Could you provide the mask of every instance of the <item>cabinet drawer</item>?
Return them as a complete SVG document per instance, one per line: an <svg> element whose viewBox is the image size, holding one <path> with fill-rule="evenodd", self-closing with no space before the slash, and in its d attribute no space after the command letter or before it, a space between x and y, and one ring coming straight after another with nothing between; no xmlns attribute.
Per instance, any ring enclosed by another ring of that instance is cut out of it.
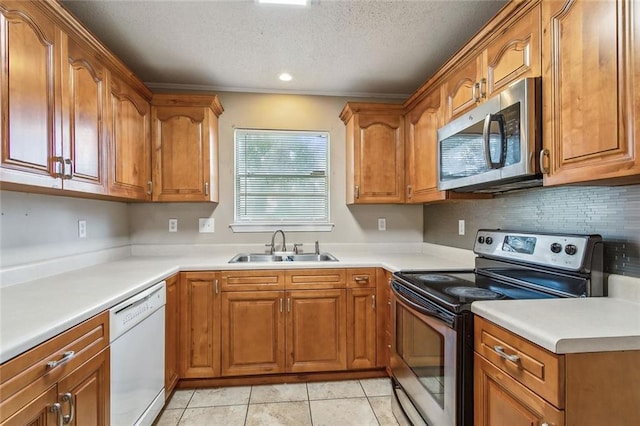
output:
<svg viewBox="0 0 640 426"><path fill-rule="evenodd" d="M376 268L353 268L351 269L347 269L347 288L371 287L375 287L376 283Z"/></svg>
<svg viewBox="0 0 640 426"><path fill-rule="evenodd" d="M284 289L284 278L285 274L283 270L246 270L244 271L222 271L221 287L223 291L245 291L268 290L280 290Z"/></svg>
<svg viewBox="0 0 640 426"><path fill-rule="evenodd" d="M516 380L559 408L564 408L564 375L565 369L564 356L552 353L480 317L475 317L475 351L484 357ZM505 358L497 351L502 351L508 356L516 356L513 361Z"/></svg>
<svg viewBox="0 0 640 426"><path fill-rule="evenodd" d="M109 338L108 312L104 312L74 327L7 362L0 366L0 423L10 416L95 355L108 346ZM52 366L47 365L63 360L66 354L72 351L74 355L68 356L68 360Z"/></svg>
<svg viewBox="0 0 640 426"><path fill-rule="evenodd" d="M285 274L285 287L288 289L319 289L342 288L346 287L346 273L345 269L302 269L298 270L287 270Z"/></svg>

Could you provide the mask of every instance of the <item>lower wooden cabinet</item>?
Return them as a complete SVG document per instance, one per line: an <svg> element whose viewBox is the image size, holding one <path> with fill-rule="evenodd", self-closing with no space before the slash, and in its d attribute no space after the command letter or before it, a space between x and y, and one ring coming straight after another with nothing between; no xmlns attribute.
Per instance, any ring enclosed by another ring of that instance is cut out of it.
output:
<svg viewBox="0 0 640 426"><path fill-rule="evenodd" d="M218 273L213 272L187 272L181 274L180 279L180 355L180 378L211 378L220 376L220 298Z"/></svg>
<svg viewBox="0 0 640 426"><path fill-rule="evenodd" d="M640 425L640 351L624 351L554 354L480 317L475 318L474 363L474 422L476 426L518 425L579 426L620 425ZM507 359L498 352L504 352L513 359Z"/></svg>
<svg viewBox="0 0 640 426"><path fill-rule="evenodd" d="M351 288L347 290L347 369L372 368L376 366L376 287L369 287L367 288Z"/></svg>
<svg viewBox="0 0 640 426"><path fill-rule="evenodd" d="M221 346L222 376L230 376L281 373L285 372L285 349L284 291L240 291L222 293L222 329Z"/></svg>
<svg viewBox="0 0 640 426"><path fill-rule="evenodd" d="M287 370L291 372L335 371L346 370L346 289L323 289L321 290L296 290L287 292L287 319L286 323L287 333Z"/></svg>
<svg viewBox="0 0 640 426"><path fill-rule="evenodd" d="M82 323L22 354L0 365L0 422L1 426L14 425L57 425L61 424L109 426L110 363L108 313L105 312Z"/></svg>
<svg viewBox="0 0 640 426"><path fill-rule="evenodd" d="M180 353L179 336L179 308L180 304L179 293L179 275L177 274L166 279L165 333L165 398L169 398L179 379L179 357Z"/></svg>

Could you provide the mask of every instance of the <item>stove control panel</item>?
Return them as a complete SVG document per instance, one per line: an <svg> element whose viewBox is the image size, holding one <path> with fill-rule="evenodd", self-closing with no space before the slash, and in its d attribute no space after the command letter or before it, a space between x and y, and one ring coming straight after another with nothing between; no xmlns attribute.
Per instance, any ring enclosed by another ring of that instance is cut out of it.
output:
<svg viewBox="0 0 640 426"><path fill-rule="evenodd" d="M482 256L519 261L575 271L579 271L585 268L590 259L594 244L602 241L600 236L594 235L548 234L537 234L524 232L480 229L477 234L473 252Z"/></svg>

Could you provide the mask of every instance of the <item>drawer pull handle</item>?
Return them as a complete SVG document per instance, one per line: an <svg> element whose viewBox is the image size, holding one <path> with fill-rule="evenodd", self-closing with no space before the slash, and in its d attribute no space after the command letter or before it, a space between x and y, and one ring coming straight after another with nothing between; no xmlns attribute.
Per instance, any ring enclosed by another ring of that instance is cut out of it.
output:
<svg viewBox="0 0 640 426"><path fill-rule="evenodd" d="M493 347L494 351L497 353L503 358L510 361L515 363L519 361L520 357L517 355L510 355L506 353L505 354L503 347L497 345Z"/></svg>
<svg viewBox="0 0 640 426"><path fill-rule="evenodd" d="M75 356L75 352L73 351L69 351L64 353L61 359L56 361L51 361L47 363L47 367L52 369L63 363L67 362Z"/></svg>
<svg viewBox="0 0 640 426"><path fill-rule="evenodd" d="M369 282L369 277L367 276L355 276L354 279L354 281L358 283L365 282Z"/></svg>

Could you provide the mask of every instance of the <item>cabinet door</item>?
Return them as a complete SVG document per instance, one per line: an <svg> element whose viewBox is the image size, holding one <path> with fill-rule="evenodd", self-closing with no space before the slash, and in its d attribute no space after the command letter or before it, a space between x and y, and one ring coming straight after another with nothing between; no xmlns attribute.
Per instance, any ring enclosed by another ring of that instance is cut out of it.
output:
<svg viewBox="0 0 640 426"><path fill-rule="evenodd" d="M486 67L483 76L486 80L486 87L481 87L481 96L485 94L489 97L503 89L516 80L528 77L539 77L541 73L541 42L540 38L541 20L541 7L539 4L514 22L504 29L502 34L492 41L484 51Z"/></svg>
<svg viewBox="0 0 640 426"><path fill-rule="evenodd" d="M62 120L64 169L65 179L63 184L64 189L102 194L106 192L106 165L107 161L104 125L106 90L105 82L107 71L99 60L85 44L63 34L62 53L63 70L62 81L62 103L63 113Z"/></svg>
<svg viewBox="0 0 640 426"><path fill-rule="evenodd" d="M166 106L153 106L152 110L153 170L153 199L159 201L210 201L210 184L209 178L211 147L210 115L205 107Z"/></svg>
<svg viewBox="0 0 640 426"><path fill-rule="evenodd" d="M326 290L303 290L286 292L287 317L286 324L286 346L287 368L289 372L304 372L336 370L346 370L346 289L328 289Z"/></svg>
<svg viewBox="0 0 640 426"><path fill-rule="evenodd" d="M251 292L228 292L222 293L222 318L221 322L222 330L221 344L222 350L222 376L228 376L273 373L284 373L285 362L284 349L285 338L284 303L284 291L253 291Z"/></svg>
<svg viewBox="0 0 640 426"><path fill-rule="evenodd" d="M179 308L180 304L179 293L179 275L174 275L166 280L166 295L165 318L165 394L168 399L179 378L179 357L180 353L179 330Z"/></svg>
<svg viewBox="0 0 640 426"><path fill-rule="evenodd" d="M58 400L65 415L73 413L72 419L64 424L82 426L87 425L106 426L110 424L109 418L110 410L109 402L110 388L110 365L109 348L107 348L67 376L58 383Z"/></svg>
<svg viewBox="0 0 640 426"><path fill-rule="evenodd" d="M367 114L362 114L358 119L357 140L355 157L357 173L356 186L356 203L378 202L395 203L404 202L404 141L403 120L402 116Z"/></svg>
<svg viewBox="0 0 640 426"><path fill-rule="evenodd" d="M347 369L372 368L376 366L376 287L368 288L351 288L347 290Z"/></svg>
<svg viewBox="0 0 640 426"><path fill-rule="evenodd" d="M443 82L445 102L445 121L448 122L473 108L481 100L480 93L480 81L482 77L483 65L483 54L472 59L465 63L455 67L455 71Z"/></svg>
<svg viewBox="0 0 640 426"><path fill-rule="evenodd" d="M0 154L0 181L4 182L55 188L62 188L61 165L55 158L61 156L60 115L58 106L60 77L58 72L60 60L59 53L60 31L33 3L5 1L0 6L0 31L2 35L2 46L0 50L0 129L1 133Z"/></svg>
<svg viewBox="0 0 640 426"><path fill-rule="evenodd" d="M150 118L151 114L149 102L126 83L112 74L110 86L110 130L111 134L109 149L109 195L140 200L151 200L151 156L150 133Z"/></svg>
<svg viewBox="0 0 640 426"><path fill-rule="evenodd" d="M544 177L544 183L549 185L617 178L638 180L640 169L639 147L640 125L640 59L638 41L640 37L640 8L634 0L608 1L543 1L543 81L544 144L549 156L549 172Z"/></svg>
<svg viewBox="0 0 640 426"><path fill-rule="evenodd" d="M54 426L59 425L58 416L59 411L53 409L57 399L57 387L53 385L18 411L13 415L0 423L3 426ZM62 410L61 406L57 409Z"/></svg>
<svg viewBox="0 0 640 426"><path fill-rule="evenodd" d="M407 172L407 203L421 203L440 200L445 198L445 192L437 189L438 180L437 159L438 144L437 131L442 124L441 111L441 89L437 88L416 105L406 116L407 136L406 152Z"/></svg>
<svg viewBox="0 0 640 426"><path fill-rule="evenodd" d="M181 357L180 378L208 378L220 376L220 302L218 277L216 273L202 272L188 272L181 274L180 291L180 339Z"/></svg>
<svg viewBox="0 0 640 426"><path fill-rule="evenodd" d="M544 422L548 425L559 426L564 425L564 412L557 409L543 399L520 384L482 357L476 353L474 359L474 414L476 426L497 426L501 425L520 426L542 425Z"/></svg>

